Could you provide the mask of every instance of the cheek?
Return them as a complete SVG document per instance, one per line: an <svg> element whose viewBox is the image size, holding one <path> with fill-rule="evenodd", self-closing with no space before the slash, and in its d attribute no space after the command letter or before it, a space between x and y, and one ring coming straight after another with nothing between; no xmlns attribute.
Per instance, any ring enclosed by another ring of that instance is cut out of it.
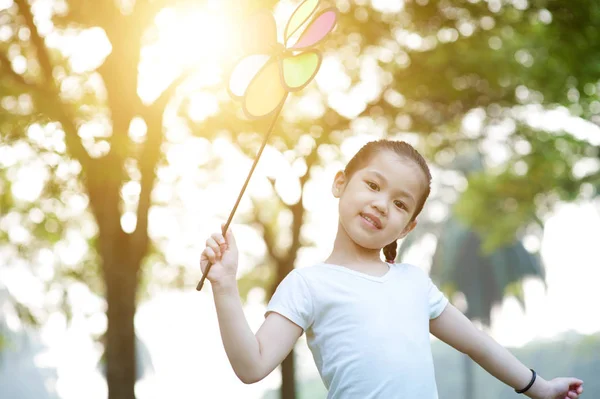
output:
<svg viewBox="0 0 600 399"><path fill-rule="evenodd" d="M410 214L403 212L396 212L396 214L393 219L393 224L395 227L396 232L399 234L405 229L408 224L410 220Z"/></svg>
<svg viewBox="0 0 600 399"><path fill-rule="evenodd" d="M339 216L343 219L349 212L350 205L347 200L346 197L342 197L339 201L338 206L338 212Z"/></svg>
<svg viewBox="0 0 600 399"><path fill-rule="evenodd" d="M364 200L358 195L346 195L340 199L338 210L341 223L346 227L349 227L349 225L354 219L364 206Z"/></svg>

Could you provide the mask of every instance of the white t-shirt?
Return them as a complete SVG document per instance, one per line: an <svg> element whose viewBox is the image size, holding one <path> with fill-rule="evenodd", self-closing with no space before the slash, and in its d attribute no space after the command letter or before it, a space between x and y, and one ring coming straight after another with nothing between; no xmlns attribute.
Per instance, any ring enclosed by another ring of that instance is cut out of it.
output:
<svg viewBox="0 0 600 399"><path fill-rule="evenodd" d="M415 266L407 264L390 265L389 271L381 277L371 276L342 266L322 263L313 266L292 270L280 284L268 305L266 315L270 312L279 313L304 329L309 347L330 399L386 399L401 398L438 399L430 342L429 320L438 317L449 302L424 271Z"/></svg>

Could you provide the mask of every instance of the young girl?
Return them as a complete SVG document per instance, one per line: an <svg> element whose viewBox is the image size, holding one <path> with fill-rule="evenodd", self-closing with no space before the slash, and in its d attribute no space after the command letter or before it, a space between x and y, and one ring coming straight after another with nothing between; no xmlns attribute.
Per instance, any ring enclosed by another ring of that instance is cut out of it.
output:
<svg viewBox="0 0 600 399"><path fill-rule="evenodd" d="M397 241L407 235L416 225L416 219L429 195L431 176L426 162L416 150L404 142L381 140L366 144L334 179L332 190L339 203L338 229L331 255L322 263L294 270L282 281L269 303L263 324L255 335L249 327L243 312L236 282L238 253L233 234L212 234L201 257L202 272L210 261L213 265L207 277L211 282L224 348L236 374L244 383L254 383L264 378L281 363L304 331L321 377L328 390L328 398L384 399L401 398L438 399L430 343L430 333L470 357L495 377L531 398L548 399L578 398L583 391L583 381L575 378L556 378L548 382L522 364L508 351L475 326L451 304L420 268L407 264L395 264ZM382 261L380 255L382 248L386 261Z"/></svg>

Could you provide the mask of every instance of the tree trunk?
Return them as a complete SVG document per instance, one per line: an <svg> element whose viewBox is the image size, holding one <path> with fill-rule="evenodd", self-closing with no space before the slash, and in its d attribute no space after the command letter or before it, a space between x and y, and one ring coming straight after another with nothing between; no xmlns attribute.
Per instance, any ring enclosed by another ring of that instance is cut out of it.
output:
<svg viewBox="0 0 600 399"><path fill-rule="evenodd" d="M126 257L127 252L123 246L116 245L119 253L114 258L109 254L107 258L114 260L109 264L105 264L105 276L107 307L107 316L108 322L105 345L106 373L107 384L109 388L108 399L135 399L134 389L136 378L134 318L136 307L137 267L127 263L127 259L121 259Z"/></svg>
<svg viewBox="0 0 600 399"><path fill-rule="evenodd" d="M142 257L142 248L138 248L131 235L125 233L120 226L120 189L123 178L121 162L106 156L101 166L91 171L90 177L87 181L91 207L98 225L99 232L98 243L98 252L101 258L105 289L107 324L104 343L104 357L109 399L135 399L136 368L134 319L136 308L137 279Z"/></svg>
<svg viewBox="0 0 600 399"><path fill-rule="evenodd" d="M296 390L295 369L294 358L295 360L294 350L292 350L288 356L284 360L281 365L282 382L281 387L281 399L296 399Z"/></svg>
<svg viewBox="0 0 600 399"><path fill-rule="evenodd" d="M281 375L282 379L280 391L280 399L296 399L296 388L294 356L294 348L281 364ZM271 298L277 287L281 282L293 268L293 262L289 259L280 260L276 265L276 278L275 282L272 286L268 297Z"/></svg>
<svg viewBox="0 0 600 399"><path fill-rule="evenodd" d="M465 375L464 382L464 396L463 394L464 399L474 399L474 371L473 362L471 358L467 355L463 355L464 377Z"/></svg>

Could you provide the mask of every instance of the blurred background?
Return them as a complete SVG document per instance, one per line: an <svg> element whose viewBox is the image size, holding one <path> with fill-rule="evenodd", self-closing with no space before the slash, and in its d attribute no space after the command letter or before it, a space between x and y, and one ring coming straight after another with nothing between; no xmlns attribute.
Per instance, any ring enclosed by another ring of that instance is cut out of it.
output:
<svg viewBox="0 0 600 399"><path fill-rule="evenodd" d="M200 294L194 288L201 274L197 263L205 241L228 217L269 121L248 122L226 92L228 72L243 53L246 17L262 7L274 11L281 34L298 1L222 0L0 0L0 397L9 399L250 398L325 398L326 393L303 337L283 365L258 384L244 385L234 376L222 347L209 283ZM596 0L341 0L322 3L339 7L338 26L321 47L324 61L313 83L288 99L231 227L241 250L239 280L250 325L255 329L261 324L265 305L279 281L294 267L305 267L328 256L337 226L336 202L329 192L333 176L365 142L385 137L409 141L427 157L433 170L433 191L415 230L401 244L398 260L421 266L468 317L545 378L575 376L585 381L585 398L600 398L600 273L597 253L600 230L600 5ZM515 393L464 356L431 337L440 399L513 398Z"/></svg>

